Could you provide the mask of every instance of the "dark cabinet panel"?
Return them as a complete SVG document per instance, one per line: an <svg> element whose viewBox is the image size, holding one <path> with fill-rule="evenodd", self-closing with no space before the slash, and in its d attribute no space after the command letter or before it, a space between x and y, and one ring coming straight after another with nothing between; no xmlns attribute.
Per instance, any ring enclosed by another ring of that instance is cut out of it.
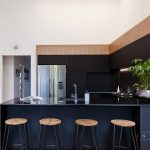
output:
<svg viewBox="0 0 150 150"><path fill-rule="evenodd" d="M146 106L144 108L144 106L140 108L140 128L141 132L140 139L141 150L149 150L150 148L150 120L149 116L150 112L150 107Z"/></svg>
<svg viewBox="0 0 150 150"><path fill-rule="evenodd" d="M113 89L114 85L113 87L114 84L113 83L114 79L113 81L113 77L112 73L108 72L87 72L87 90L92 92L96 91L107 92L115 90Z"/></svg>
<svg viewBox="0 0 150 150"><path fill-rule="evenodd" d="M85 68L88 70L96 70L94 71L98 70L102 70L100 71L104 70L108 70L109 68L109 57L110 56L106 55L97 56L99 55L95 56L86 56L84 61L85 65Z"/></svg>
<svg viewBox="0 0 150 150"><path fill-rule="evenodd" d="M67 97L71 97L71 94L74 93L74 89L73 85L74 83L77 84L77 89L78 97L82 97L84 96L83 94L85 91L85 77L86 79L85 72L85 64L84 66L85 57L81 56L68 56L67 59Z"/></svg>
<svg viewBox="0 0 150 150"><path fill-rule="evenodd" d="M51 56L45 55L39 55L38 58L38 65L50 65L48 64L55 65L56 64L57 65L66 64L66 61L67 57L63 55L55 55Z"/></svg>

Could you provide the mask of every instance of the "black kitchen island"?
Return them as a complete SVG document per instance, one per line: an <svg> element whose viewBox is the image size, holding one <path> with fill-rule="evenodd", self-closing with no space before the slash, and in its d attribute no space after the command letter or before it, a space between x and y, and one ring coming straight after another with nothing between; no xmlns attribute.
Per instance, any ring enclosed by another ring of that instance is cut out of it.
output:
<svg viewBox="0 0 150 150"><path fill-rule="evenodd" d="M4 121L9 118L22 117L28 119L28 125L30 145L31 149L37 149L39 133L39 120L42 118L52 117L62 119L62 127L63 137L64 149L69 149L69 150L73 149L75 138L74 140L75 132L75 120L79 118L88 118L95 119L99 121L99 129L100 141L101 149L111 149L112 143L112 137L113 129L110 123L110 119L127 119L132 120L136 122L136 128L138 135L139 144L141 150L149 150L150 146L150 121L149 117L150 111L150 100L146 99L141 99L130 96L118 96L103 94L98 98L94 98L88 102L86 102L82 99L78 100L76 104L72 99L67 99L62 102L52 102L46 99L42 102L36 103L25 103L21 102L18 98L5 102L0 105L1 119L1 143L2 145L2 140L4 128ZM10 136L9 144L15 143L19 140L14 131Z"/></svg>

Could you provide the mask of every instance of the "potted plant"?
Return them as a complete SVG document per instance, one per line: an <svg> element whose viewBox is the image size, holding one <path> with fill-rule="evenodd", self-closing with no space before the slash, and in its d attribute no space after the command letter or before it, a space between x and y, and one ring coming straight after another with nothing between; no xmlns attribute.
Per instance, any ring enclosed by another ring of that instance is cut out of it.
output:
<svg viewBox="0 0 150 150"><path fill-rule="evenodd" d="M149 98L150 98L150 58L146 60L138 59L134 59L132 62L132 67L131 65L130 69L133 73L133 75L134 75L138 78L138 82L133 85L136 89L136 95L140 97Z"/></svg>

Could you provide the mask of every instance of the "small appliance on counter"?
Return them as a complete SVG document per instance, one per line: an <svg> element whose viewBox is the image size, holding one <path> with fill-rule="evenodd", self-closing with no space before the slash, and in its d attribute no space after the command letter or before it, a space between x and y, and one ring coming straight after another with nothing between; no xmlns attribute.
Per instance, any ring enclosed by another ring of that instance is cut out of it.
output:
<svg viewBox="0 0 150 150"><path fill-rule="evenodd" d="M90 95L87 91L85 94L85 104L89 104L90 100Z"/></svg>

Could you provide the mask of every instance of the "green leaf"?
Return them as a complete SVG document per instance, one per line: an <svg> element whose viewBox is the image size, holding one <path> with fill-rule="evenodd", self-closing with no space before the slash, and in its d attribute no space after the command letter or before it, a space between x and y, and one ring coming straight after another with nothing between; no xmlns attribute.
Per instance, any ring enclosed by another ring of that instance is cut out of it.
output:
<svg viewBox="0 0 150 150"><path fill-rule="evenodd" d="M149 90L150 88L150 58L149 58L146 60L138 59L134 59L131 63L132 67L131 65L130 70L132 71L134 76L136 76L139 80L137 84L136 82L133 86L138 89L144 89Z"/></svg>

